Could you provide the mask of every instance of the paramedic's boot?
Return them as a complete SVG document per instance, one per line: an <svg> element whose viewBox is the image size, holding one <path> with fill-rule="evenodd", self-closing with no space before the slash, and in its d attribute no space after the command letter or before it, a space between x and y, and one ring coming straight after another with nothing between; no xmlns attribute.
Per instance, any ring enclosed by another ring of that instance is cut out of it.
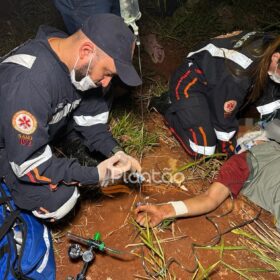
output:
<svg viewBox="0 0 280 280"><path fill-rule="evenodd" d="M171 105L171 101L168 92L165 92L161 94L162 95L158 97L156 96L152 97L148 106L148 109L151 110L155 110L163 115L164 115L170 106Z"/></svg>

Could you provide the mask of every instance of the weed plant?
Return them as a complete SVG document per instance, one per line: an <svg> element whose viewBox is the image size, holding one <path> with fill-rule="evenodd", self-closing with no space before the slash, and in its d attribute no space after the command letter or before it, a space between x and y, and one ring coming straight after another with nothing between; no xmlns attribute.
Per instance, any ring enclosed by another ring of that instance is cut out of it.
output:
<svg viewBox="0 0 280 280"><path fill-rule="evenodd" d="M113 136L117 139L124 150L129 154L134 153L138 156L140 156L144 153L150 151L153 147L158 145L158 134L155 132L148 132L144 125L141 121L141 118L132 112L128 112L121 113L117 111L114 111L111 117L110 123L111 129Z"/></svg>
<svg viewBox="0 0 280 280"><path fill-rule="evenodd" d="M141 240L145 245L148 250L147 256L145 256L143 250L141 254L134 253L139 257L142 258L142 263L144 268L150 279L154 279L171 280L176 278L168 269L167 261L162 247L161 242L154 228L151 228L147 222L147 227L142 227L133 219L130 221L135 228Z"/></svg>
<svg viewBox="0 0 280 280"><path fill-rule="evenodd" d="M271 244L269 240L265 240L264 235L262 239L258 237L251 233L241 229L234 229L232 232L237 235L238 235L244 240L246 245L242 246L225 246L223 242L219 245L211 247L197 247L200 249L212 250L216 250L220 251L220 260L212 265L205 269L199 262L198 269L194 275L192 279L206 279L211 274L218 264L223 266L237 274L244 279L256 279L248 274L254 272L258 273L271 272L278 273L276 274L280 275L280 263L279 259L280 249ZM238 268L224 261L223 258L224 251L241 251L247 251L252 254L256 256L258 260L265 264L269 266L269 268Z"/></svg>

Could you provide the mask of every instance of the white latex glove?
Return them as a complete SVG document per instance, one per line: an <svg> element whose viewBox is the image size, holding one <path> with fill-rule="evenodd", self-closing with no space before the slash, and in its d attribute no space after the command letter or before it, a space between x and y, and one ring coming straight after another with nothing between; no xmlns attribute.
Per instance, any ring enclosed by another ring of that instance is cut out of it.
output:
<svg viewBox="0 0 280 280"><path fill-rule="evenodd" d="M141 166L139 162L134 158L128 155L122 151L120 151L115 154L116 155L120 156L120 163L123 164L128 164L128 162L129 162L131 166L130 171L135 172L141 173Z"/></svg>
<svg viewBox="0 0 280 280"><path fill-rule="evenodd" d="M108 185L109 181L114 180L120 179L123 175L125 173L128 171L136 171L141 172L141 167L137 160L136 160L130 156L126 155L124 152L120 151L115 154L115 155L104 161L100 163L97 167L99 175L99 179L100 185L104 187L104 186Z"/></svg>

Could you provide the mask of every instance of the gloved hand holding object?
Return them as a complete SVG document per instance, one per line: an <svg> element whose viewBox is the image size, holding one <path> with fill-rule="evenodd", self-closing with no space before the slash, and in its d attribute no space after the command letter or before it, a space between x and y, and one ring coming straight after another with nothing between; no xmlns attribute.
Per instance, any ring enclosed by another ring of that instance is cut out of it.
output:
<svg viewBox="0 0 280 280"><path fill-rule="evenodd" d="M132 157L126 154L122 151L118 151L115 155L104 161L100 163L97 167L99 175L99 180L100 184L102 187L107 186L110 180L116 180L121 178L125 172L130 171L136 171L140 173L141 171L141 167L138 161Z"/></svg>
<svg viewBox="0 0 280 280"><path fill-rule="evenodd" d="M133 157L128 155L122 151L120 151L115 154L116 156L117 154L120 158L120 164L127 164L128 161L129 163L130 161L131 167L130 171L135 172L141 173L141 166L139 162L134 158Z"/></svg>

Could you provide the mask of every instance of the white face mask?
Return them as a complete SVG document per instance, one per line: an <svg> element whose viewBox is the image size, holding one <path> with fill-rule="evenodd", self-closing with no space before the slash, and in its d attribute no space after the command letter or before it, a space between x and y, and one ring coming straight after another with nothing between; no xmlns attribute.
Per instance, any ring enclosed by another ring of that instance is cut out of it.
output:
<svg viewBox="0 0 280 280"><path fill-rule="evenodd" d="M275 82L276 83L280 84L280 77L279 76L274 74L270 74L269 76L271 80Z"/></svg>
<svg viewBox="0 0 280 280"><path fill-rule="evenodd" d="M276 83L280 84L280 78L279 74L277 74L278 67L278 63L274 71L274 72L269 71L268 74L271 80L275 82Z"/></svg>
<svg viewBox="0 0 280 280"><path fill-rule="evenodd" d="M76 77L75 68L79 59L79 56L77 59L73 68L70 73L71 82L76 88L77 89L81 91L86 91L92 88L96 88L100 85L98 85L92 80L88 74L89 70L93 58L93 54L92 56L89 63L85 77L83 77L80 81L76 81Z"/></svg>

